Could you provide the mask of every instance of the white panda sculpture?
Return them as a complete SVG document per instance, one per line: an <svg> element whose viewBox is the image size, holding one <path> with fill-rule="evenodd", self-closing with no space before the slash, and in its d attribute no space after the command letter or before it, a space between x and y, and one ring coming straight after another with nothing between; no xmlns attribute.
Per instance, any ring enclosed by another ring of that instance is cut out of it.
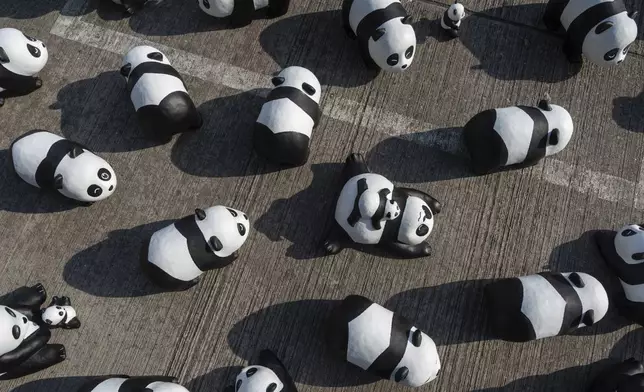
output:
<svg viewBox="0 0 644 392"><path fill-rule="evenodd" d="M435 379L441 367L439 356L434 341L428 336L406 319L362 296L352 295L345 298L333 311L328 321L327 330L327 342L350 363L370 372L384 379L388 379L410 387L419 387Z"/></svg>
<svg viewBox="0 0 644 392"><path fill-rule="evenodd" d="M457 1L453 4L445 11L441 20L441 26L444 30L448 32L453 39L459 36L459 32L462 20L465 16L465 9L463 5Z"/></svg>
<svg viewBox="0 0 644 392"><path fill-rule="evenodd" d="M257 153L273 162L295 166L299 166L304 164L308 161L310 141L313 129L318 125L321 115L319 104L321 93L320 83L313 73L307 69L295 66L291 66L283 70L276 76L272 78L272 83L275 87L270 93L262 108L254 127L254 148Z"/></svg>
<svg viewBox="0 0 644 392"><path fill-rule="evenodd" d="M24 134L13 142L10 148L14 169L20 178L31 185L42 189L56 191L67 197L78 201L86 205L105 199L113 194L117 184L117 180L114 170L105 160L91 152L80 144L63 138L47 131L36 130Z"/></svg>
<svg viewBox="0 0 644 392"><path fill-rule="evenodd" d="M638 28L634 18L637 13L628 13L622 0L549 0L543 20L545 24L551 31L557 31L563 27L567 33L563 49L570 63L582 63L582 53L593 63L602 66L610 66L622 63L627 55L630 46L638 36Z"/></svg>
<svg viewBox="0 0 644 392"><path fill-rule="evenodd" d="M544 273L514 278L503 279L489 284L484 289L489 311L490 320L495 334L503 340L521 342L555 336L569 333L579 328L593 325L604 317L608 311L609 303L607 292L599 281L591 275L579 272L567 273Z"/></svg>
<svg viewBox="0 0 644 392"><path fill-rule="evenodd" d="M285 15L288 11L291 0L198 0L200 8L208 15L218 18L230 18L235 26L245 26L251 23L257 10L266 10L267 17L274 18Z"/></svg>
<svg viewBox="0 0 644 392"><path fill-rule="evenodd" d="M168 376L146 376L132 377L121 375L115 376L96 377L82 385L77 392L189 392L187 389L177 383L177 378Z"/></svg>
<svg viewBox="0 0 644 392"><path fill-rule="evenodd" d="M258 365L250 365L242 370L236 377L235 385L226 387L223 392L297 392L297 389L292 379L284 365L272 351L268 350L262 350L259 355Z"/></svg>
<svg viewBox="0 0 644 392"><path fill-rule="evenodd" d="M65 296L61 297L54 296L49 306L42 310L41 317L42 321L51 329L52 328L76 329L80 328L81 324L76 311L72 306L70 298Z"/></svg>
<svg viewBox="0 0 644 392"><path fill-rule="evenodd" d="M199 283L199 276L205 271L222 268L233 262L238 256L238 250L244 243L248 236L250 225L247 215L238 210L222 206L216 206L205 209L196 209L195 214L187 216L154 233L148 241L143 246L141 258L142 267L153 282L164 289L177 290L186 290Z"/></svg>
<svg viewBox="0 0 644 392"><path fill-rule="evenodd" d="M362 57L368 68L377 70L381 69L394 72L402 72L410 66L414 58L416 47L416 35L409 16L399 0L344 0L342 8L345 32L353 39L357 38Z"/></svg>
<svg viewBox="0 0 644 392"><path fill-rule="evenodd" d="M473 170L479 174L486 174L500 169L507 166L516 167L527 167L537 163L543 158L561 152L567 145L571 139L574 127L572 118L566 109L560 106L550 104L548 100L540 100L538 107L518 106L483 111L472 118L464 127L464 141L471 157Z"/></svg>
<svg viewBox="0 0 644 392"><path fill-rule="evenodd" d="M202 125L202 117L196 108L186 89L185 85L180 75L171 65L167 57L157 49L149 46L136 46L126 54L120 72L126 81L127 90L137 113L140 124L150 137L167 142L178 133L198 130Z"/></svg>
<svg viewBox="0 0 644 392"><path fill-rule="evenodd" d="M0 107L4 105L5 99L11 96L24 95L28 94L42 87L42 80L38 77L33 77L44 68L48 60L48 50L43 42L26 35L19 30L12 28L0 28Z"/></svg>

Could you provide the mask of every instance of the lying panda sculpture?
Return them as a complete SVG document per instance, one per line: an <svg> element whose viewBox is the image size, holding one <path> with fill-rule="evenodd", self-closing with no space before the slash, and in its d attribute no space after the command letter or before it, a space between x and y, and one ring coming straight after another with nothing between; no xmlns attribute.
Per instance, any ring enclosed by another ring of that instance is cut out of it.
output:
<svg viewBox="0 0 644 392"><path fill-rule="evenodd" d="M51 329L52 328L76 329L80 328L81 324L76 311L72 306L70 298L65 296L58 298L60 297L53 296L50 304L47 308L42 310L41 317L42 321Z"/></svg>
<svg viewBox="0 0 644 392"><path fill-rule="evenodd" d="M12 96L25 95L30 93L42 87L42 80L38 77L33 77L44 68L48 60L48 50L43 42L26 35L19 30L12 28L0 28L0 108L4 105L5 99Z"/></svg>
<svg viewBox="0 0 644 392"><path fill-rule="evenodd" d="M588 392L640 392L644 391L644 367L641 362L632 357L623 362L611 366L607 369L596 376Z"/></svg>
<svg viewBox="0 0 644 392"><path fill-rule="evenodd" d="M257 10L266 10L267 17L274 18L285 15L288 11L291 0L198 0L200 8L206 13L217 18L224 18L228 17L234 25L240 27L245 26L251 23Z"/></svg>
<svg viewBox="0 0 644 392"><path fill-rule="evenodd" d="M601 320L606 314L609 306L608 295L600 282L590 275L583 273L544 273L502 280L488 284L485 288L485 296L487 300L491 323L496 335L503 340L522 342L565 334L585 326L590 326Z"/></svg>
<svg viewBox="0 0 644 392"><path fill-rule="evenodd" d="M162 376L148 376L132 377L120 375L118 376L110 376L94 378L82 385L77 392L190 392L185 388L177 383L176 377Z"/></svg>
<svg viewBox="0 0 644 392"><path fill-rule="evenodd" d="M234 386L229 386L222 392L297 392L296 386L286 368L273 352L269 350L262 350L259 355L258 365L250 365L242 370L237 376Z"/></svg>

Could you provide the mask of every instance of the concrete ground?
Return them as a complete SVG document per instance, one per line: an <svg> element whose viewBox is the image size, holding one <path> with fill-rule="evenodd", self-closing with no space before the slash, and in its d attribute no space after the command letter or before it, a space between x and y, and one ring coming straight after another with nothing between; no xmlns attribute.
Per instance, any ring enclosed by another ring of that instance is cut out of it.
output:
<svg viewBox="0 0 644 392"><path fill-rule="evenodd" d="M202 14L195 1L166 1L127 19L108 0L1 0L0 26L16 27L47 42L51 59L42 74L44 88L28 96L9 100L0 111L0 162L0 286L3 291L42 281L51 295L70 295L84 325L77 331L55 331L52 341L67 346L68 360L36 375L0 383L1 392L73 392L89 374L174 374L192 392L221 391L262 348L271 348L282 358L301 391L402 391L406 388L372 379L327 351L321 334L329 307L349 294L363 294L416 322L438 345L443 367L438 379L419 390L432 391L580 391L608 363L634 356L644 361L644 332L611 311L601 322L574 335L520 344L491 340L481 296L483 285L493 279L547 271L589 271L613 290L614 282L593 244L590 231L644 220L644 45L641 34L625 64L605 70L588 64L577 75L560 52L561 39L545 31L540 19L545 5L524 0L465 1L469 11L459 40L445 41L437 21L447 6L439 2L403 1L414 20L419 42L414 63L406 73L372 75L363 68L355 43L346 38L341 26L340 1L317 0L293 1L289 14L277 20L260 19L240 30ZM430 238L435 254L425 259L399 260L347 250L334 257L320 257L319 248L339 184L342 162L352 152L364 152L373 171L430 193L445 204ZM141 244L154 231L202 206L229 205L245 211L254 223L239 260L227 268L207 273L197 287L182 293L158 293L136 268ZM470 173L460 140L460 128L480 110L517 104L534 104L547 93L571 112L577 129L567 149L532 168L479 177ZM107 159L118 173L119 186L114 196L89 208L77 208L15 179L6 149L15 137L39 127L81 142ZM301 65L313 70L324 86L321 105L324 115L314 134L310 162L303 167L279 171L252 154L251 130L274 72L287 65ZM163 146L143 140L118 70L123 56L132 46L146 42L165 52L183 76L206 122L198 134L181 136Z"/></svg>

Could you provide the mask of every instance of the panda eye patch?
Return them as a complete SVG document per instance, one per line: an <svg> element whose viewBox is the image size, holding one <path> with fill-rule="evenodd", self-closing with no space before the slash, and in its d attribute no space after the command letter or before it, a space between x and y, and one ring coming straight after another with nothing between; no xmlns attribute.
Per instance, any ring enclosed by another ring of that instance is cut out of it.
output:
<svg viewBox="0 0 644 392"><path fill-rule="evenodd" d="M36 39L27 35L23 33L23 34L27 40L28 39L30 41L35 42L36 40Z"/></svg>
<svg viewBox="0 0 644 392"><path fill-rule="evenodd" d="M248 218L246 214L243 214L244 219L247 220L248 220Z"/></svg>
<svg viewBox="0 0 644 392"><path fill-rule="evenodd" d="M316 89L314 87L307 83L303 83L302 86L303 89L307 94L312 96L313 95L316 93Z"/></svg>
<svg viewBox="0 0 644 392"><path fill-rule="evenodd" d="M623 236L626 237L631 236L636 234L635 230L627 229L621 232L622 237Z"/></svg>
<svg viewBox="0 0 644 392"><path fill-rule="evenodd" d="M58 313L60 315L58 316L63 316L64 313L62 311Z"/></svg>
<svg viewBox="0 0 644 392"><path fill-rule="evenodd" d="M617 49L613 49L605 54L604 56L604 60L609 61L611 61L616 58L616 57L620 50L619 48L615 48Z"/></svg>
<svg viewBox="0 0 644 392"><path fill-rule="evenodd" d="M628 51L630 47L630 45L628 45L628 46L624 48L623 53L623 54L627 54Z"/></svg>
<svg viewBox="0 0 644 392"><path fill-rule="evenodd" d="M241 379L236 382L236 388L235 386L236 391L240 391L239 390L242 384L242 380Z"/></svg>
<svg viewBox="0 0 644 392"><path fill-rule="evenodd" d="M257 372L257 368L253 368L255 367L251 368L246 372L247 377L251 377L253 375Z"/></svg>
<svg viewBox="0 0 644 392"><path fill-rule="evenodd" d="M277 384L276 383L272 383L266 388L266 392L274 392L276 390L277 386Z"/></svg>
<svg viewBox="0 0 644 392"><path fill-rule="evenodd" d="M90 185L92 186L88 187L87 194L92 197L97 197L101 195L102 193L102 189L100 186L96 185Z"/></svg>
<svg viewBox="0 0 644 392"><path fill-rule="evenodd" d="M237 217L238 216L237 212L231 209L227 209L231 214L233 217Z"/></svg>
<svg viewBox="0 0 644 392"><path fill-rule="evenodd" d="M399 55L397 54L391 54L387 59L387 64L391 66L395 66L399 61Z"/></svg>
<svg viewBox="0 0 644 392"><path fill-rule="evenodd" d="M11 316L15 318L16 316L16 314L10 309L6 307L5 308L6 312Z"/></svg>
<svg viewBox="0 0 644 392"><path fill-rule="evenodd" d="M238 231L241 236L244 236L246 234L246 230L244 225L240 223L237 224Z"/></svg>
<svg viewBox="0 0 644 392"><path fill-rule="evenodd" d="M422 208L425 213L426 217L432 218L431 217L433 216L431 211L427 206L423 205Z"/></svg>
<svg viewBox="0 0 644 392"><path fill-rule="evenodd" d="M413 56L414 50L414 46L411 46L406 50L405 54L405 58L409 59ZM456 12L455 10L454 12Z"/></svg>
<svg viewBox="0 0 644 392"><path fill-rule="evenodd" d="M568 278L573 284L575 286L579 288L581 288L585 287L585 283L580 275L576 273L571 273L568 277Z"/></svg>
<svg viewBox="0 0 644 392"><path fill-rule="evenodd" d="M9 61L10 61L8 56L2 47L0 47L0 63L9 63Z"/></svg>
<svg viewBox="0 0 644 392"><path fill-rule="evenodd" d="M416 233L416 235L420 237L422 237L428 234L429 230L428 226L424 224L422 224L417 228Z"/></svg>
<svg viewBox="0 0 644 392"><path fill-rule="evenodd" d="M111 175L110 171L104 168L101 168L98 172L98 178L104 181L108 181L111 179Z"/></svg>
<svg viewBox="0 0 644 392"><path fill-rule="evenodd" d="M163 55L159 52L152 52L147 55L148 58L154 60L159 61L163 61Z"/></svg>
<svg viewBox="0 0 644 392"><path fill-rule="evenodd" d="M203 5L206 9L210 9L210 4L208 0L203 0L202 3Z"/></svg>
<svg viewBox="0 0 644 392"><path fill-rule="evenodd" d="M412 333L411 340L412 344L416 347L420 347L422 342L422 335L421 331L417 329L413 334Z"/></svg>
<svg viewBox="0 0 644 392"><path fill-rule="evenodd" d="M550 134L548 141L548 142L550 145L554 145L558 144L559 138L559 131L556 127Z"/></svg>
<svg viewBox="0 0 644 392"><path fill-rule="evenodd" d="M12 334L14 338L15 339L19 339L21 331L19 326L15 325L14 325L12 329Z"/></svg>
<svg viewBox="0 0 644 392"><path fill-rule="evenodd" d="M604 22L597 26L596 30L595 28L595 33L598 34L600 34L611 28L613 25L613 23L609 21L608 22Z"/></svg>
<svg viewBox="0 0 644 392"><path fill-rule="evenodd" d="M644 260L644 252L640 252L638 253L634 253L632 256L633 260L639 260L637 261Z"/></svg>
<svg viewBox="0 0 644 392"><path fill-rule="evenodd" d="M402 367L396 372L395 377L395 381L398 382L405 380L407 378L409 371L410 370L406 367Z"/></svg>
<svg viewBox="0 0 644 392"><path fill-rule="evenodd" d="M36 47L32 45L28 44L27 43L27 48L30 53L33 57L38 58L41 56L41 50Z"/></svg>

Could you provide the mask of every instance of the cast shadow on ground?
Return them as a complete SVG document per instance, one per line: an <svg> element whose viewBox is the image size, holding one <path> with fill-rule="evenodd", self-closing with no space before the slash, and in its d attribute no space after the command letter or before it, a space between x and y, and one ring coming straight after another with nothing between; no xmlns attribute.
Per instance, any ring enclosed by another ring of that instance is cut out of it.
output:
<svg viewBox="0 0 644 392"><path fill-rule="evenodd" d="M184 385L190 392L205 392L224 391L225 388L230 385L234 385L236 377L243 368L240 366L234 366L230 367L218 368L210 372L195 378Z"/></svg>
<svg viewBox="0 0 644 392"><path fill-rule="evenodd" d="M428 19L424 17L412 24L416 33L418 45L425 43L429 37L431 37L442 43L452 40L457 41L457 38L452 38L441 25L441 18L435 19ZM466 19L461 23L464 23L468 20Z"/></svg>
<svg viewBox="0 0 644 392"><path fill-rule="evenodd" d="M77 391L82 386L94 378L95 377L61 377L55 378L43 379L29 382L13 389L9 392L64 392Z"/></svg>
<svg viewBox="0 0 644 392"><path fill-rule="evenodd" d="M48 0L44 1L38 0L3 0L0 6L0 18L21 19L28 19L41 17L52 12L59 12L64 15L69 16L81 16L96 11L99 17L104 20L119 20L128 17L123 7L118 5L111 1L99 0L90 0L90 3L80 9L73 9L65 10L64 6L69 0Z"/></svg>
<svg viewBox="0 0 644 392"><path fill-rule="evenodd" d="M633 132L644 132L644 91L634 98L628 97L618 97L613 100L613 107L612 116L614 120L620 127Z"/></svg>

